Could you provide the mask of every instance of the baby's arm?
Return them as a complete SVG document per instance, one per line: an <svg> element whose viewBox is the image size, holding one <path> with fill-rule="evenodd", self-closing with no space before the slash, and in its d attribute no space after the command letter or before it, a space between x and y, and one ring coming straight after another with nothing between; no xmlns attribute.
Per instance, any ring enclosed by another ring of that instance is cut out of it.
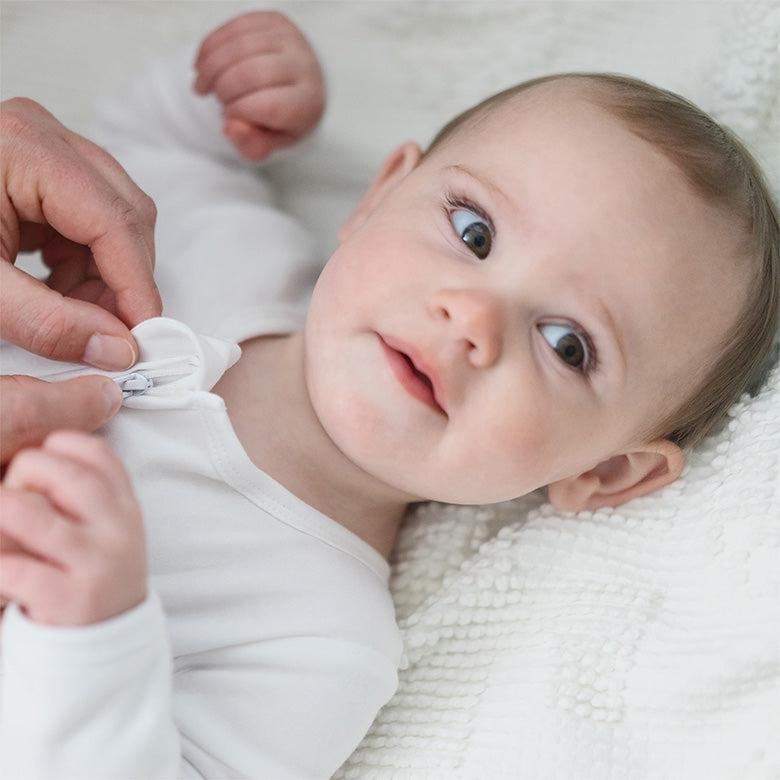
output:
<svg viewBox="0 0 780 780"><path fill-rule="evenodd" d="M276 12L258 11L241 15L216 29L201 44L195 63L196 74L195 91L203 95L214 93L222 103L225 120L223 132L246 159L259 160L266 158L274 151L299 141L315 128L324 111L325 100L323 76L316 55L301 31L286 17Z"/></svg>
<svg viewBox="0 0 780 780"><path fill-rule="evenodd" d="M3 617L2 684L0 699L0 774L4 777L116 777L172 778L181 774L180 737L171 716L171 652L161 605L154 594L147 595L146 552L140 511L123 465L102 440L77 432L56 432L40 448L23 451L10 465L0 493L0 532L17 544L5 545L0 553L0 590L15 602Z"/></svg>
<svg viewBox="0 0 780 780"><path fill-rule="evenodd" d="M321 268L321 257L307 229L277 207L272 182L258 166L243 164L246 159L223 133L223 108L216 94L203 98L192 91L193 66L198 48L193 44L155 61L145 73L99 107L97 124L92 128L93 140L112 153L138 185L154 199L158 212L155 234L157 264L154 273L169 317L182 320L198 332L239 341L259 332L281 332L300 328L311 288ZM281 96L285 89L269 91Z"/></svg>
<svg viewBox="0 0 780 780"><path fill-rule="evenodd" d="M111 619L141 604L146 597L147 575L145 541L140 508L123 465L106 444L98 438L77 432L58 432L48 437L39 448L24 450L11 463L0 490L0 532L11 541L0 552L0 594L18 603L30 621L51 626L83 626Z"/></svg>

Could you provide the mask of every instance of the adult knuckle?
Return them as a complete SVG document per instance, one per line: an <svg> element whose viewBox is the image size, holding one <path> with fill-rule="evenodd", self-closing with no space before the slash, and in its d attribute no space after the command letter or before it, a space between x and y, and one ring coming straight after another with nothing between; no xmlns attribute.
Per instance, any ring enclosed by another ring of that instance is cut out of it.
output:
<svg viewBox="0 0 780 780"><path fill-rule="evenodd" d="M289 23L287 17L282 12L272 9L266 10L259 10L252 13L253 20L265 25L283 25Z"/></svg>
<svg viewBox="0 0 780 780"><path fill-rule="evenodd" d="M0 114L0 126L4 132L13 135L25 136L30 133L31 123L30 116L45 114L45 110L34 100L24 97L14 97L3 102Z"/></svg>
<svg viewBox="0 0 780 780"><path fill-rule="evenodd" d="M145 195L136 202L127 201L123 196L116 194L111 204L111 208L113 215L113 228L134 236L143 236L153 229L156 219L156 207L153 202L148 203L149 197Z"/></svg>
<svg viewBox="0 0 780 780"><path fill-rule="evenodd" d="M0 112L0 126L4 137L10 137L17 136L22 137L26 134L29 124L24 115L17 110L15 106L6 106L4 103L2 112ZM10 103L19 99L13 99L13 101L7 101Z"/></svg>
<svg viewBox="0 0 780 780"><path fill-rule="evenodd" d="M156 204L152 198L143 191L139 191L138 204L137 208L143 222L144 222L153 227L156 223L158 213Z"/></svg>
<svg viewBox="0 0 780 780"><path fill-rule="evenodd" d="M113 191L107 200L106 207L111 216L112 220L114 224L123 228L136 228L139 224L139 216L138 211L133 204L126 199L122 194L117 191Z"/></svg>
<svg viewBox="0 0 780 780"><path fill-rule="evenodd" d="M97 145L89 144L89 154L97 161L98 170L111 173L123 181L128 196L123 195L119 189L114 188L109 206L120 223L134 224L138 222L146 222L152 224L156 221L157 210L152 198L137 186L130 177L125 169L109 152Z"/></svg>

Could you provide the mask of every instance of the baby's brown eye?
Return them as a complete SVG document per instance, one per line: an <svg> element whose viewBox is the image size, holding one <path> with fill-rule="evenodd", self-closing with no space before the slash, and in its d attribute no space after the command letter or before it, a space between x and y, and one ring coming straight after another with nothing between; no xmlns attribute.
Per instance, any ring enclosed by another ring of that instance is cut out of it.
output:
<svg viewBox="0 0 780 780"><path fill-rule="evenodd" d="M491 237L489 229L484 223L474 223L467 228L461 236L464 241L474 253L477 256L482 259L488 256L491 246Z"/></svg>
<svg viewBox="0 0 780 780"><path fill-rule="evenodd" d="M580 339L573 334L568 334L558 341L555 346L555 351L566 363L575 367L579 367L583 364L585 356L585 351Z"/></svg>
<svg viewBox="0 0 780 780"><path fill-rule="evenodd" d="M555 324L540 325L540 331L560 359L568 365L579 370L586 370L589 358L589 352L584 340L569 327Z"/></svg>
<svg viewBox="0 0 780 780"><path fill-rule="evenodd" d="M480 259L485 259L490 253L492 246L492 233L490 228L478 215L467 209L460 208L452 212L450 216L453 225L456 231L472 252Z"/></svg>

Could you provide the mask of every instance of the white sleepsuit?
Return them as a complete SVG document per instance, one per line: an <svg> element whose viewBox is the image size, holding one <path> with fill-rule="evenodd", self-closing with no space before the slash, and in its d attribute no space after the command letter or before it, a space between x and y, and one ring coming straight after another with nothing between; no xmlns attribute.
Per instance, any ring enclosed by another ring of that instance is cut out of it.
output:
<svg viewBox="0 0 780 780"><path fill-rule="evenodd" d="M12 605L3 620L0 759L6 778L102 778L247 777L265 779L329 777L356 747L378 711L394 692L401 643L388 590L389 565L378 553L346 529L301 501L252 464L235 436L221 399L208 391L239 354L237 342L258 335L298 330L319 265L310 239L293 220L272 207L268 188L255 170L246 168L220 136L218 106L188 93L190 76L184 59L163 65L108 108L98 137L158 204L157 264L166 317L144 322L135 330L142 352L138 366L117 378L129 394L124 407L105 432L129 468L145 513L150 567L150 597L143 605L108 622L83 628L54 628L32 624ZM5 343L0 354L2 373L30 373L54 379L89 369L39 359Z"/></svg>

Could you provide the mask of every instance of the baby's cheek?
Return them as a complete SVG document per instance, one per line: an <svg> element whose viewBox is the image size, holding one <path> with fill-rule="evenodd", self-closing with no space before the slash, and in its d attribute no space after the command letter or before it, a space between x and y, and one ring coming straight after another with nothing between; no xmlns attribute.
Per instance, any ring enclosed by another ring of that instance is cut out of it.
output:
<svg viewBox="0 0 780 780"><path fill-rule="evenodd" d="M505 453L507 464L514 472L515 478L521 477L524 491L518 495L546 486L553 482L579 472L590 459L587 452L592 437L584 435L576 421L567 420L549 409L540 409L531 417L524 415L499 428L496 434L501 443L501 451ZM513 476L511 470L506 478Z"/></svg>

